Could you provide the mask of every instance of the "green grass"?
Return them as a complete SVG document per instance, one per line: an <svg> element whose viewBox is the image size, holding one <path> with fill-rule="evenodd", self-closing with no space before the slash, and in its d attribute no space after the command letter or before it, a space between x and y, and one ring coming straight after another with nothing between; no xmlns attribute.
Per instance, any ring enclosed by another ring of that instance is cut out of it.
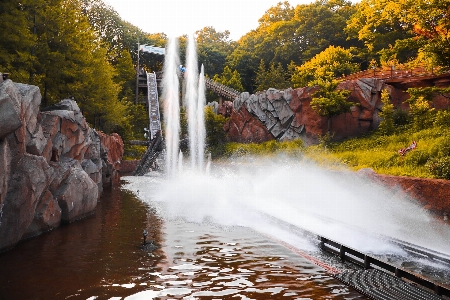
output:
<svg viewBox="0 0 450 300"><path fill-rule="evenodd" d="M415 132L412 128L399 130L394 134L386 136L376 132L366 136L347 140L342 142L325 143L306 147L300 140L287 142L280 142L272 141L260 144L248 144L228 143L225 148L225 157L232 157L250 155L269 156L284 153L297 158L311 160L322 166L330 168L349 168L355 171L364 168L372 168L376 173L400 176L408 176L426 178L446 178L448 172L442 169L447 168L446 163L450 158L450 128L443 126L437 126ZM409 146L414 140L417 141L417 148L409 152L404 156L398 155L398 150ZM429 166L434 163L434 169ZM441 170L435 171L440 166Z"/></svg>
<svg viewBox="0 0 450 300"><path fill-rule="evenodd" d="M238 143L227 143L224 148L224 152L223 156L228 158L231 157L240 157L249 155L266 156L270 156L277 155L281 153L286 154L289 156L296 157L302 156L306 148L301 140L286 141L280 142L273 140L259 144L255 143L244 144Z"/></svg>
<svg viewBox="0 0 450 300"><path fill-rule="evenodd" d="M351 139L343 142L329 144L325 147L321 145L312 146L307 148L307 156L316 161L323 164L329 161L335 164L338 162L354 170L358 170L364 168L371 168L378 173L400 176L409 176L427 178L434 178L439 177L429 167L427 163L439 158L450 156L450 130L445 127L434 127L415 132L413 129L407 129L388 136L383 136L378 133L374 133L365 137ZM417 148L409 152L404 156L398 155L398 150L409 146L414 140L417 141Z"/></svg>

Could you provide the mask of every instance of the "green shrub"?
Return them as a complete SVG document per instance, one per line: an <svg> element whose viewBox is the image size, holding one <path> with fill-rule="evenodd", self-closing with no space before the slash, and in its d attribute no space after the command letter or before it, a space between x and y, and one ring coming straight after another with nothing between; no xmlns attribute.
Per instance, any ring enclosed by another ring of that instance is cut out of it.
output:
<svg viewBox="0 0 450 300"><path fill-rule="evenodd" d="M435 177L443 179L450 179L450 156L446 156L444 157L440 157L431 159L426 163L426 167L429 169L430 173L434 175Z"/></svg>
<svg viewBox="0 0 450 300"><path fill-rule="evenodd" d="M394 109L392 119L393 117L394 124L397 126L404 126L409 124L410 122L410 117L407 111L400 109Z"/></svg>
<svg viewBox="0 0 450 300"><path fill-rule="evenodd" d="M437 112L435 117L434 126L437 126L450 127L450 111L448 110L441 110Z"/></svg>

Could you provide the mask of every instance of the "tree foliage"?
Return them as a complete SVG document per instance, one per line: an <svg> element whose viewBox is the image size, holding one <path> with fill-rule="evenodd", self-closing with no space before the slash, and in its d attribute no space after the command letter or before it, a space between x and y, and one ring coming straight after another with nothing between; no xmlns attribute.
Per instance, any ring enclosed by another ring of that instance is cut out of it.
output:
<svg viewBox="0 0 450 300"><path fill-rule="evenodd" d="M356 72L359 68L357 64L352 62L353 55L350 50L347 50L341 47L330 46L310 60L297 68L292 76L291 80L295 88L296 87L303 87L309 85L310 82L314 82L320 79L332 77L336 78Z"/></svg>
<svg viewBox="0 0 450 300"><path fill-rule="evenodd" d="M213 80L217 82L232 88L236 90L241 92L244 91L240 75L236 70L232 71L228 66L225 66L224 70L220 76L216 74L213 78Z"/></svg>
<svg viewBox="0 0 450 300"><path fill-rule="evenodd" d="M206 143L209 151L214 155L220 155L222 150L223 150L221 146L226 142L226 135L224 130L224 126L227 120L225 117L219 114L215 114L210 106L205 106L205 119L206 139Z"/></svg>
<svg viewBox="0 0 450 300"><path fill-rule="evenodd" d="M311 108L320 116L328 118L328 134L331 130L331 119L332 117L346 112L350 112L350 108L356 104L352 102L347 101L347 98L350 93L351 92L347 90L337 89L339 82L335 80L330 80L318 79L314 84L312 81L311 85L317 85L319 88L314 94L312 99L310 103Z"/></svg>
<svg viewBox="0 0 450 300"><path fill-rule="evenodd" d="M395 128L394 119L394 106L391 102L390 99L389 92L386 88L381 91L381 99L382 105L383 103L382 109L379 113L379 115L381 119L381 121L379 125L379 131L383 134L388 135L393 133Z"/></svg>
<svg viewBox="0 0 450 300"><path fill-rule="evenodd" d="M357 39L348 39L344 31L346 21L354 11L354 6L349 2L341 0L334 0L326 1L322 0L309 4L299 5L294 8L287 2L282 2L271 8L260 18L258 28L248 33L238 41L236 48L228 58L228 65L239 72L243 79L244 88L252 93L256 86L256 78L261 58L268 67L272 62L276 67L279 63L284 67L293 62L299 66L324 50L331 45L347 48L358 45Z"/></svg>
<svg viewBox="0 0 450 300"><path fill-rule="evenodd" d="M267 70L263 60L261 60L255 82L257 91L261 91L266 90L270 88L281 89L285 89L290 87L290 82L287 75L280 62L276 65L272 62Z"/></svg>

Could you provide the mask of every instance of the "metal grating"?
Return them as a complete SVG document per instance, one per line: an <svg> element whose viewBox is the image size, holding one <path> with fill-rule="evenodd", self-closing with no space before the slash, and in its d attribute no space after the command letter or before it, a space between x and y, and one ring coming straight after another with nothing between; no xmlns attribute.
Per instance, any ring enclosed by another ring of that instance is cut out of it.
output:
<svg viewBox="0 0 450 300"><path fill-rule="evenodd" d="M443 298L433 293L411 284L385 272L375 269L368 269L370 270L346 271L336 275L335 277L350 286L372 299L379 300L438 300L442 300Z"/></svg>

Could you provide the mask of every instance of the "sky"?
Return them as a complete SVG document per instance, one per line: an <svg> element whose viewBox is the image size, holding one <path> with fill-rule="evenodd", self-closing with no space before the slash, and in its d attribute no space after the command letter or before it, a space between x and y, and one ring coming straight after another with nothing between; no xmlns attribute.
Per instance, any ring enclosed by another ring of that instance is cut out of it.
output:
<svg viewBox="0 0 450 300"><path fill-rule="evenodd" d="M148 33L158 33L163 32L170 36L180 36L184 34L191 34L198 30L208 26L214 27L216 31L222 32L226 30L230 30L230 38L237 41L239 38L258 26L258 19L271 7L283 0L180 0L176 1L172 0L104 0L105 3L112 6L119 14L123 20L127 21ZM299 4L310 4L313 0L290 0L289 3L294 7Z"/></svg>

